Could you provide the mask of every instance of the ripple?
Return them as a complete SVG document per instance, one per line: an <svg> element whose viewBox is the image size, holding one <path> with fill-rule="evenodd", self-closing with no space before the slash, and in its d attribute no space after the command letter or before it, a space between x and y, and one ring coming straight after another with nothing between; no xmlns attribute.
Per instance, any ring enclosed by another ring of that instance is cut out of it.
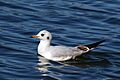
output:
<svg viewBox="0 0 120 80"><path fill-rule="evenodd" d="M20 5L13 4L12 2L7 2L3 1L5 2L1 1L0 2L0 6L4 6L9 7L15 9L19 9L32 11L37 11L31 8L33 7L29 8L26 7L28 6L24 7L23 5L18 6Z"/></svg>
<svg viewBox="0 0 120 80"><path fill-rule="evenodd" d="M105 21L108 23L113 24L120 25L119 20L120 22L120 19L116 17L111 17L113 18L109 18L109 19Z"/></svg>
<svg viewBox="0 0 120 80"><path fill-rule="evenodd" d="M90 6L86 5L82 5L81 3L81 6L73 6L70 8L80 10L89 11L101 13L113 14L115 14L106 10L101 9Z"/></svg>

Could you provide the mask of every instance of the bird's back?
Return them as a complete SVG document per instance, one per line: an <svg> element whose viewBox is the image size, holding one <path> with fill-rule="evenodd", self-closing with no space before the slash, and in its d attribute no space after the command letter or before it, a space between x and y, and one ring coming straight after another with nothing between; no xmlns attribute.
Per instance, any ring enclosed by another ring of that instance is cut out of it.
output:
<svg viewBox="0 0 120 80"><path fill-rule="evenodd" d="M51 53L52 54L55 56L65 56L66 54L66 56L71 54L72 56L73 52L73 48L72 47L60 46L51 46L49 50Z"/></svg>

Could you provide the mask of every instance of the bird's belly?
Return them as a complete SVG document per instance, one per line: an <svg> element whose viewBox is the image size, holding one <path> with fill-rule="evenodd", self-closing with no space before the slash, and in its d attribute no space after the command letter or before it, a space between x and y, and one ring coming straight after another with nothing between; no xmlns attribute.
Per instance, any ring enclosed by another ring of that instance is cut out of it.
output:
<svg viewBox="0 0 120 80"><path fill-rule="evenodd" d="M59 57L51 57L50 60L57 61L63 61L68 60L72 58L71 56L63 56Z"/></svg>
<svg viewBox="0 0 120 80"><path fill-rule="evenodd" d="M68 60L72 58L72 56L53 56L52 54L48 53L41 53L40 55L46 58L47 59L55 61L63 61Z"/></svg>

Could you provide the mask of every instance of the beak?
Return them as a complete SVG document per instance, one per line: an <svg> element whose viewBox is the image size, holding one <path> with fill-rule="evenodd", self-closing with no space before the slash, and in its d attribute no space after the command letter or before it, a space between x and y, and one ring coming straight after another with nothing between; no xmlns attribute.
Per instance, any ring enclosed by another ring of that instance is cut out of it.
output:
<svg viewBox="0 0 120 80"><path fill-rule="evenodd" d="M34 36L30 36L33 38L39 38L39 36L33 35Z"/></svg>

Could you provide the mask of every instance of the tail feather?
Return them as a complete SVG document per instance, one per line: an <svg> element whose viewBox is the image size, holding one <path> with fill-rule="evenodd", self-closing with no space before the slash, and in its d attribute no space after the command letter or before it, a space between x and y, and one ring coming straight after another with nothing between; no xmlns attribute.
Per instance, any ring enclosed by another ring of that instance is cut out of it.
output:
<svg viewBox="0 0 120 80"><path fill-rule="evenodd" d="M91 44L85 45L86 46L90 49L96 48L98 45L105 41L106 40L102 40Z"/></svg>

